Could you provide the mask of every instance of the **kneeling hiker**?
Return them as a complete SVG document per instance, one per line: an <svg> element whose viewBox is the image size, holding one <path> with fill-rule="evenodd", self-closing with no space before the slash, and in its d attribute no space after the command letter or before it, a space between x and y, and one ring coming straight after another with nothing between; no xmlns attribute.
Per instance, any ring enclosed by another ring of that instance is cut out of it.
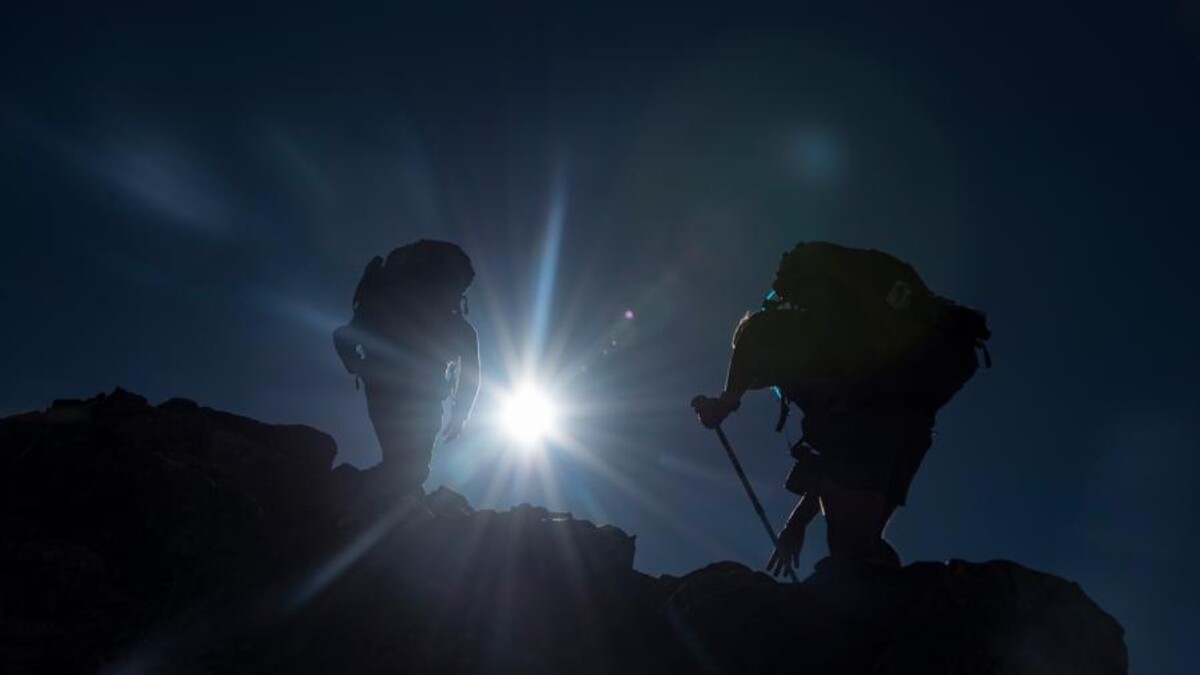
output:
<svg viewBox="0 0 1200 675"><path fill-rule="evenodd" d="M936 413L978 369L976 351L990 335L983 314L934 295L910 266L885 253L816 242L802 243L784 255L774 283L761 311L747 314L738 325L724 391L716 398L698 397L692 402L704 426L714 428L739 407L742 396L750 389L773 388L780 400L782 429L791 403L803 410L802 439L790 449L796 461L785 487L802 497L781 533L768 568L778 574L791 570L799 557L806 525L824 507L831 559L898 567L900 558L882 537L895 508L904 504L909 486L930 444Z"/></svg>
<svg viewBox="0 0 1200 675"><path fill-rule="evenodd" d="M458 246L446 242L422 240L392 251L386 259L376 256L368 265L354 295L354 318L334 333L335 347L347 370L364 381L369 415L383 451L382 468L393 476L402 495L420 491L429 472L433 446L440 431L446 441L458 436L469 418L480 384L477 333L465 317L465 292L475 276L470 259ZM449 421L442 432L442 402L451 397Z"/></svg>

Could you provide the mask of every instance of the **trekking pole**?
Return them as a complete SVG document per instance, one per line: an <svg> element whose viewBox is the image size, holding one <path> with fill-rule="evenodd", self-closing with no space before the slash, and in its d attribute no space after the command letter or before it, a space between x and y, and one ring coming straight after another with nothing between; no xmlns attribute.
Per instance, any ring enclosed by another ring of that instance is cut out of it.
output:
<svg viewBox="0 0 1200 675"><path fill-rule="evenodd" d="M731 445L721 427L717 425L715 429L719 439L725 450L752 503L755 510L770 537L773 546L778 547L778 538L763 507L757 497ZM789 565L787 573L793 583L800 583L794 571Z"/></svg>

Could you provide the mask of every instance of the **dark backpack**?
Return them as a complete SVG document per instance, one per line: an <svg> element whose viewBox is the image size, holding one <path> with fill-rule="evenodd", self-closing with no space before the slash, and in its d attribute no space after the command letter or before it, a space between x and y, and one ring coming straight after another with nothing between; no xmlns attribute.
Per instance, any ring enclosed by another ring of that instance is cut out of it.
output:
<svg viewBox="0 0 1200 675"><path fill-rule="evenodd" d="M399 314L467 314L465 292L474 279L475 272L469 256L457 245L450 242L422 239L391 251L386 258L377 255L368 263L354 293L352 304L354 315L350 323L337 329L334 334L335 347L349 373L357 373L362 361L359 345L370 339L372 332L382 330Z"/></svg>
<svg viewBox="0 0 1200 675"><path fill-rule="evenodd" d="M365 308L375 304L391 303L408 297L409 292L414 290L424 295L416 301L453 298L454 306L446 308L455 313L465 313L461 305L467 289L473 281L475 274L470 258L458 245L448 242L423 239L394 250L385 257L376 256L369 262L356 288L353 299L353 307L357 317Z"/></svg>
<svg viewBox="0 0 1200 675"><path fill-rule="evenodd" d="M976 342L980 348L990 335L984 314L935 295L910 265L881 251L855 249L824 242L803 242L783 254L771 291L764 303L764 308L787 307L812 311L819 315L824 312L852 313L858 329L874 336L875 359L886 361L940 334L952 335Z"/></svg>
<svg viewBox="0 0 1200 675"><path fill-rule="evenodd" d="M900 391L929 390L926 397L940 406L971 377L975 369L974 349L982 349L986 366L992 365L984 342L991 336L983 313L935 295L910 265L884 252L845 247L825 242L803 242L783 254L772 288L763 305L765 309L789 309L807 312L812 330L829 330L842 349L862 352L849 360L862 364L860 371L879 386Z"/></svg>

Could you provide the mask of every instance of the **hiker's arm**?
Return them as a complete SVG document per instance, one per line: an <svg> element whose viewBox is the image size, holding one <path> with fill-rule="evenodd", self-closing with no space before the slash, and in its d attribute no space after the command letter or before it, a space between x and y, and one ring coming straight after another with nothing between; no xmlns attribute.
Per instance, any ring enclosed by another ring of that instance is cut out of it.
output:
<svg viewBox="0 0 1200 675"><path fill-rule="evenodd" d="M724 388L719 398L722 404L731 410L737 410L740 406L741 399L747 391L753 387L754 381L746 349L735 349L731 359Z"/></svg>
<svg viewBox="0 0 1200 675"><path fill-rule="evenodd" d="M443 438L448 441L456 437L461 431L470 417L480 386L480 364L477 334L472 325L464 320L459 350L459 365L457 381L451 406L450 416Z"/></svg>
<svg viewBox="0 0 1200 675"><path fill-rule="evenodd" d="M741 397L750 388L751 380L745 359L739 357L739 350L735 349L727 375L725 388L717 399L701 395L693 398L691 404L698 416L703 426L710 428L717 428L729 414L740 408Z"/></svg>
<svg viewBox="0 0 1200 675"><path fill-rule="evenodd" d="M692 406L698 415L702 424L708 428L717 428L728 415L740 408L741 397L753 386L753 379L750 375L751 371L742 350L735 349L729 368L724 389L718 397L697 396L692 401Z"/></svg>
<svg viewBox="0 0 1200 675"><path fill-rule="evenodd" d="M778 538L778 543L767 565L768 571L778 576L785 574L798 565L800 554L803 548L804 538L806 527L820 511L819 500L817 496L811 493L803 496L794 508Z"/></svg>
<svg viewBox="0 0 1200 675"><path fill-rule="evenodd" d="M723 405L731 410L736 410L747 391L768 388L779 375L780 354L794 348L791 338L794 332L794 317L788 312L760 312L743 318L735 334L734 347L726 377L724 389L719 399Z"/></svg>
<svg viewBox="0 0 1200 675"><path fill-rule="evenodd" d="M777 347L768 339L772 334L774 324L760 314L745 318L740 324L734 340L735 345L727 373L724 389L717 399L699 395L691 402L704 426L714 429L731 413L740 408L741 399L748 390L770 387L769 377L770 351Z"/></svg>
<svg viewBox="0 0 1200 675"><path fill-rule="evenodd" d="M784 527L784 531L797 528L803 529L810 523L820 511L819 497L810 493L802 496L793 510L787 522Z"/></svg>

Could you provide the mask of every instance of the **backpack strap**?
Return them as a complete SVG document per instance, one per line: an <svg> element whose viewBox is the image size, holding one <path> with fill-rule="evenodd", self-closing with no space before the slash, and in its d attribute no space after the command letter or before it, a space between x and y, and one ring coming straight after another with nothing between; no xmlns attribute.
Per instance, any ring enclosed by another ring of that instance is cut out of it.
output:
<svg viewBox="0 0 1200 675"><path fill-rule="evenodd" d="M775 429L776 434L782 432L789 418L791 412L789 399L783 393L780 387L773 385L772 390L775 394L779 402L780 407Z"/></svg>

